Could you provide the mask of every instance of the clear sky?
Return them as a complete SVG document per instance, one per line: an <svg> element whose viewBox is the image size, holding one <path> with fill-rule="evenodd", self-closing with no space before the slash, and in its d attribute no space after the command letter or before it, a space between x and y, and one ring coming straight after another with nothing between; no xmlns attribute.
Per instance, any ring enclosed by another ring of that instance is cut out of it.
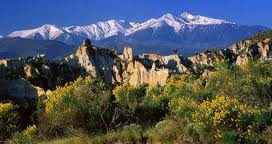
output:
<svg viewBox="0 0 272 144"><path fill-rule="evenodd" d="M6 34L15 30L37 27L43 24L53 24L66 26L69 25L81 25L90 24L98 21L112 19L122 19L131 21L144 20L154 17L158 17L165 13L169 12L174 14L178 14L184 11L187 11L192 13L211 17L224 19L241 24L252 25L260 25L272 27L272 0L0 0L0 35Z"/></svg>

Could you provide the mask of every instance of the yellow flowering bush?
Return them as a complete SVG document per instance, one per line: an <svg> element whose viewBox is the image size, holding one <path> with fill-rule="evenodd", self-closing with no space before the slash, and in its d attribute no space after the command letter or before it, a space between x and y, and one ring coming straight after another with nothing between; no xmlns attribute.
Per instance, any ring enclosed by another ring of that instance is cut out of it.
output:
<svg viewBox="0 0 272 144"><path fill-rule="evenodd" d="M207 100L203 101L199 106L198 104L198 110L193 113L192 120L195 124L200 124L204 125L206 129L210 129L213 134L215 140L218 140L223 139L224 135L230 135L230 132L224 132L227 130L235 130L231 133L235 136L235 132L241 135L245 135L249 136L254 133L250 133L253 129L253 128L250 124L244 123L243 123L247 118L251 118L251 116L255 116L259 114L260 114L260 110L252 107L240 102L235 98L226 96L217 96L212 100ZM254 119L251 119L252 123L254 123Z"/></svg>
<svg viewBox="0 0 272 144"><path fill-rule="evenodd" d="M111 108L111 91L102 81L98 80L93 80L88 77L86 78L80 78L74 82L66 85L64 87L58 88L54 91L47 94L47 98L45 102L45 110L41 119L41 124L42 128L47 134L52 135L61 135L68 131L72 129L82 128L91 131L102 129L106 126L106 122L112 113L108 114L108 111L114 111Z"/></svg>

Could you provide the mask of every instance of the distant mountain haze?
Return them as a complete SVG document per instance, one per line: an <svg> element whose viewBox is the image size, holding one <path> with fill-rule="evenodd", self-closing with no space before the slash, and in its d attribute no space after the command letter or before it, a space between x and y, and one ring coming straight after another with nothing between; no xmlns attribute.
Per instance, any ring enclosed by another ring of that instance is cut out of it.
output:
<svg viewBox="0 0 272 144"><path fill-rule="evenodd" d="M71 26L63 27L54 25L46 24L40 27L34 29L17 31L11 33L6 36L13 38L17 37L36 40L55 40L71 45L78 45L86 38L90 39L98 46L114 48L120 52L126 44L134 47L137 54L149 52L158 53L164 55L171 54L175 50L186 56L202 51L209 48L224 48L235 42L248 37L260 31L268 30L268 28L261 26L246 26L223 20L210 18L198 15L193 15L187 12L184 12L177 16L168 13L158 18L152 18L146 21L140 22L130 22L123 20L111 20L83 26Z"/></svg>
<svg viewBox="0 0 272 144"><path fill-rule="evenodd" d="M0 41L0 58L13 58L24 57L35 56L39 54L41 54L45 55L50 59L58 58L62 58L65 55L72 52L74 48L75 47L73 47L62 42L50 40L37 40L18 38L1 38Z"/></svg>

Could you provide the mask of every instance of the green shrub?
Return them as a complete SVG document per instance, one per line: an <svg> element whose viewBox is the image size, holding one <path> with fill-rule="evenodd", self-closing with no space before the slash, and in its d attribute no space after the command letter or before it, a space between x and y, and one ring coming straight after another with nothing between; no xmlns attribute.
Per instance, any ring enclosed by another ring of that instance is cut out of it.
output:
<svg viewBox="0 0 272 144"><path fill-rule="evenodd" d="M168 111L167 104L163 99L158 98L155 96L153 96L157 94L151 92L152 90L142 85L143 86L133 87L125 86L117 87L114 92L116 99L117 104L119 105L123 112L124 118L128 120L127 122L131 123L135 123L148 124L146 125L151 124L154 122L158 121L165 116L166 112Z"/></svg>
<svg viewBox="0 0 272 144"><path fill-rule="evenodd" d="M175 143L175 141L177 142L182 135L182 130L181 123L175 122L177 121L169 120L163 120L156 124L156 126L152 129L148 131L148 136L150 143Z"/></svg>
<svg viewBox="0 0 272 144"><path fill-rule="evenodd" d="M94 144L111 143L122 143L127 144L142 143L146 142L146 138L144 136L142 127L140 125L132 124L128 126L125 126L121 129L116 131L110 132L104 135L95 137L92 139L92 143Z"/></svg>
<svg viewBox="0 0 272 144"><path fill-rule="evenodd" d="M94 144L92 143L91 142L91 141L88 136L82 135L78 136L78 133L77 136L69 136L68 138L68 136L52 140L48 140L38 143L41 144Z"/></svg>
<svg viewBox="0 0 272 144"><path fill-rule="evenodd" d="M57 89L54 91L48 94L47 99L45 103L45 112L44 112L40 122L43 130L50 135L61 135L67 132L72 129L76 129L81 128L91 132L93 132L108 129L108 124L112 119L113 110L111 100L112 102L112 97L110 89L101 81L97 80L92 80L89 78L84 79L80 78L73 83Z"/></svg>
<svg viewBox="0 0 272 144"><path fill-rule="evenodd" d="M12 139L11 142L11 144L30 144L34 143L34 140L37 136L38 131L36 126L34 125L32 126L26 128L28 129L26 129L20 133L16 133Z"/></svg>
<svg viewBox="0 0 272 144"><path fill-rule="evenodd" d="M10 137L18 130L19 130L18 126L19 122L19 115L17 111L17 106L12 104L13 103L0 103L0 140L4 140Z"/></svg>

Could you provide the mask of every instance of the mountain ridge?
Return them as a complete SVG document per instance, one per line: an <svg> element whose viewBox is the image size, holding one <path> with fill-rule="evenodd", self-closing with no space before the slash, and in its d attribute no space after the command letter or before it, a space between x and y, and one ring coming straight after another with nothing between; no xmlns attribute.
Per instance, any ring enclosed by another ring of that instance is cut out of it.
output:
<svg viewBox="0 0 272 144"><path fill-rule="evenodd" d="M42 40L55 40L63 42L70 45L78 45L87 38L93 41L97 45L104 47L111 47L116 49L120 52L125 45L129 45L135 48L136 53L154 52L167 55L176 49L186 55L191 55L196 52L200 52L208 48L220 48L228 46L233 43L246 38L260 31L268 30L268 28L260 26L249 26L239 25L235 23L224 20L211 18L198 15L193 15L187 12L184 12L179 15L175 15L167 13L158 18L152 18L148 20L140 22L131 22L123 20L115 20L101 21L93 24L82 26L68 26L64 27L47 24L34 29L17 31L11 33L6 37L17 37Z"/></svg>
<svg viewBox="0 0 272 144"><path fill-rule="evenodd" d="M87 25L77 26L66 26L62 27L52 24L45 24L37 28L24 30L15 31L9 34L8 33L8 37L13 37L32 38L31 34L36 33L43 34L48 33L48 37L42 37L45 39L53 39L66 32L71 34L72 33L82 33L88 36L89 39L93 39L95 36L94 40L98 40L112 36L117 35L120 33L124 34L126 36L130 35L140 30L148 28L155 28L161 25L166 24L173 27L177 32L181 30L183 25L206 25L229 24L236 24L234 23L223 20L210 18L198 15L193 15L187 12L182 12L179 16L175 16L171 13L167 13L158 18L152 18L148 20L140 22L128 22L124 20L115 20L113 19L105 21L100 21L96 23ZM108 32L108 34L101 37L99 37L99 30L104 33Z"/></svg>

